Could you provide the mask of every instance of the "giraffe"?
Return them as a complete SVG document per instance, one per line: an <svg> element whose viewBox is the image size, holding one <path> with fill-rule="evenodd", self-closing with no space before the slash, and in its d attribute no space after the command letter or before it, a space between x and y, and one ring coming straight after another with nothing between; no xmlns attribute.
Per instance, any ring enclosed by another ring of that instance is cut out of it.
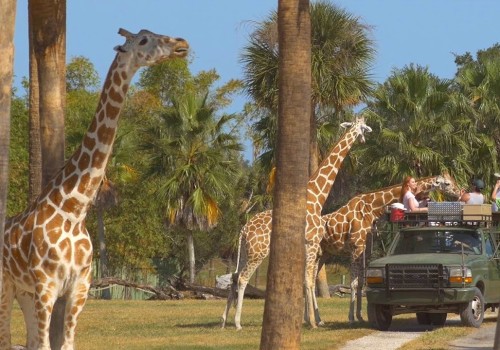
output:
<svg viewBox="0 0 500 350"><path fill-rule="evenodd" d="M401 193L401 184L354 196L348 203L334 212L323 216L326 228L326 233L321 245L323 255L320 259L318 269L322 267L327 256L344 250L351 252L351 296L349 314L349 322L354 323L354 304L357 300L356 316L359 321L363 320L361 314L361 296L363 283L359 283L360 273L362 266L362 255L366 247L366 240L371 237L371 232L377 219L383 214L386 206L398 201ZM426 193L432 190L437 190L447 195L458 198L459 189L454 180L447 172L441 175L423 178L416 181L420 193Z"/></svg>
<svg viewBox="0 0 500 350"><path fill-rule="evenodd" d="M63 350L74 349L74 338L77 319L86 301L91 278L92 244L85 226L86 214L95 197L104 176L106 167L116 135L118 119L133 75L140 67L152 65L169 59L186 57L190 45L183 39L159 35L143 29L137 35L120 28L118 33L126 38L125 44L114 47L117 52L109 70L93 120L80 146L63 167L42 190L40 194L25 211L7 220L5 225L3 270L3 288L0 309L0 350L10 349L10 322L13 299L17 299L23 312L27 331L27 349L50 349L49 328L53 306L58 297L66 297Z"/></svg>
<svg viewBox="0 0 500 350"><path fill-rule="evenodd" d="M339 140L308 181L307 188L307 203L305 237L306 245L306 280L304 281L306 302L305 309L305 319L313 329L320 321L315 293L313 293L314 287L314 271L317 264L318 251L325 232L324 223L321 217L321 210L345 157L358 137L360 138L360 142L364 142L364 132L370 132L371 128L366 125L363 117L359 117L352 123L341 123L342 127L350 127ZM240 232L238 252L238 260L227 302L222 318L221 327L224 328L231 305L236 300L235 323L237 330L241 329L241 314L245 288L256 269L269 254L272 223L272 209L254 215L243 227ZM315 318L311 317L314 309Z"/></svg>

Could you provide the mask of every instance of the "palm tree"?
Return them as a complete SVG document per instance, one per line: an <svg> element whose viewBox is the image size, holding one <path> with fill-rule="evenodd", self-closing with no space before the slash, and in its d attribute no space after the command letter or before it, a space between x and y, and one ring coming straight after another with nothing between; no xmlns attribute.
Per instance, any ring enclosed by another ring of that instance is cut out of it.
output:
<svg viewBox="0 0 500 350"><path fill-rule="evenodd" d="M164 113L143 131L139 146L148 156L148 162L145 167L144 178L157 184L156 196L162 204L167 223L179 232L185 233L187 241L189 261L189 282L194 283L195 271L195 258L193 232L197 230L207 231L216 225L221 215L219 204L225 196L230 193L239 176L239 160L238 155L242 148L237 139L233 123L236 115L224 115L220 118L216 118L216 109L210 104L208 91L200 94L188 89L183 95L172 98L173 108Z"/></svg>
<svg viewBox="0 0 500 350"><path fill-rule="evenodd" d="M474 135L469 135L464 127L468 122L468 117L453 107L451 81L439 78L429 73L427 68L416 65L410 65L399 70L395 70L385 83L379 86L365 112L374 123L376 137L368 141L365 147L365 168L361 170L371 175L375 174L387 184L387 179L391 183L397 183L405 176L410 174L417 177L429 176L447 169L457 178L461 179L464 169L468 169L469 153L469 144L474 142Z"/></svg>
<svg viewBox="0 0 500 350"><path fill-rule="evenodd" d="M354 16L326 1L319 1L311 4L311 48L312 90L310 99L312 104L310 172L315 171L319 162L317 142L317 124L324 122L321 116L327 114L330 119L338 123L345 110L358 104L369 96L373 84L370 79L369 71L371 62L374 58L374 45L368 34L371 29ZM249 43L244 49L241 60L244 65L244 78L245 88L258 107L269 110L263 114L268 118L276 118L278 95L278 54L277 15L274 11L267 19L262 22L252 35ZM264 144L265 158L260 159L271 163L270 167L274 166L276 122L266 120L267 128L261 129L262 123L256 124L256 128L262 139L268 139ZM320 112L328 108L328 113ZM267 134L260 134L261 130Z"/></svg>
<svg viewBox="0 0 500 350"><path fill-rule="evenodd" d="M0 25L0 30L3 34L0 38L0 134L0 237L4 238L4 230L6 211L6 206L8 187L9 146L10 136L10 121L11 99L14 58L14 34L16 11L16 0L0 0L0 18L2 18ZM2 276L3 266L3 239L0 239L0 297L1 297L3 282Z"/></svg>
<svg viewBox="0 0 500 350"><path fill-rule="evenodd" d="M469 132L472 129L480 140L472 149L474 162L474 167L468 175L470 176L479 175L487 179L493 177L493 173L498 170L498 155L500 151L500 79L500 44L496 44L487 49L478 51L476 61L468 53L456 57L455 62L458 68L455 78L455 87L458 96L456 105L462 107L470 118Z"/></svg>
<svg viewBox="0 0 500 350"><path fill-rule="evenodd" d="M311 102L309 175L314 172L325 153L321 156L322 151L328 152L336 134L334 125L338 126L346 117L347 110L365 100L371 91L373 83L370 79L369 69L375 53L373 41L369 38L370 28L348 12L326 1L319 1L310 4L311 20L311 67L312 81ZM279 48L277 30L277 12L272 12L269 17L260 24L251 37L249 43L244 49L242 60L244 67L244 81L246 90L261 110L262 118L254 124L254 143L261 146L261 153L257 160L263 168L270 173L275 165L276 148L278 85L279 74L278 69ZM321 296L329 296L325 272L321 271L318 285ZM320 129L329 131L328 136L320 139L318 135ZM319 145L319 140L323 140L327 145Z"/></svg>
<svg viewBox="0 0 500 350"><path fill-rule="evenodd" d="M280 0L278 4L279 56L278 138L277 149L276 185L274 193L273 218L265 306L260 349L300 349L303 302L303 290L305 258L305 236L306 186L308 180L309 146L309 131L311 108L311 26L308 0Z"/></svg>

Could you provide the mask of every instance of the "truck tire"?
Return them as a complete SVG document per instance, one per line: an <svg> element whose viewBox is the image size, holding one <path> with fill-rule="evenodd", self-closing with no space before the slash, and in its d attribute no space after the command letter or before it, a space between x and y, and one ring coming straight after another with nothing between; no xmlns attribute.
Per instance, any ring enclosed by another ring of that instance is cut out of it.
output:
<svg viewBox="0 0 500 350"><path fill-rule="evenodd" d="M368 320L372 327L378 330L383 331L387 331L391 325L392 319L392 313L390 309L390 306L381 304L376 304L368 303L367 308Z"/></svg>
<svg viewBox="0 0 500 350"><path fill-rule="evenodd" d="M461 321L464 326L471 327L479 328L483 321L484 317L485 300L481 292L478 288L475 288L474 298L467 304L463 305L460 309L460 315Z"/></svg>

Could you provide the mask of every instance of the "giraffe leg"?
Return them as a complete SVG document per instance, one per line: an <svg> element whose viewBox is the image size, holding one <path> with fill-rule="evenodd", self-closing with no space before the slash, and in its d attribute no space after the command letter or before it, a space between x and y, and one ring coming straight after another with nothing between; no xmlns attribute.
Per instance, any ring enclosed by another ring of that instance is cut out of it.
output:
<svg viewBox="0 0 500 350"><path fill-rule="evenodd" d="M225 328L225 324L230 310L235 301L235 297L237 293L238 274L236 272L232 277L232 281L230 291L229 290L226 306L223 315L222 314L221 328Z"/></svg>
<svg viewBox="0 0 500 350"><path fill-rule="evenodd" d="M319 311L318 303L316 293L315 294L316 288L316 282L319 269L319 261L320 260L316 261L314 265L315 267L314 271L313 286L312 290L314 313L316 323L319 327L324 325L324 323L321 319Z"/></svg>
<svg viewBox="0 0 500 350"><path fill-rule="evenodd" d="M23 291L16 292L16 299L18 302L23 313L24 318L26 327L27 335L27 349L37 349L38 345L37 319L35 311L34 296L32 293L28 293Z"/></svg>
<svg viewBox="0 0 500 350"><path fill-rule="evenodd" d="M35 285L35 291L34 298L35 312L37 316L37 326L38 346L38 350L49 350L51 349L49 337L49 331L51 316L54 304L57 298L57 294L55 290L46 286L50 283L48 281L46 284L38 282Z"/></svg>
<svg viewBox="0 0 500 350"><path fill-rule="evenodd" d="M10 278L9 279L4 271L4 276L2 286L2 290L0 302L0 350L11 350L11 343L10 324L12 311L12 307L14 298L14 287Z"/></svg>
<svg viewBox="0 0 500 350"><path fill-rule="evenodd" d="M315 259L307 258L306 259L305 284L305 309L304 316L306 323L310 325L311 328L316 328L317 326L315 318L317 307L317 302L315 296L315 291L314 289L315 285L314 281L315 277L315 273L317 265ZM306 255L309 257L309 254ZM319 311L318 316L319 318Z"/></svg>
<svg viewBox="0 0 500 350"><path fill-rule="evenodd" d="M265 257L266 256L260 256L256 258L249 257L248 261L243 268L239 274L237 280L237 299L235 317L235 323L237 330L241 330L241 317L244 295L246 287L249 282L251 277L257 268L261 264Z"/></svg>
<svg viewBox="0 0 500 350"><path fill-rule="evenodd" d="M238 279L237 298L237 302L235 316L235 325L238 331L242 329L241 324L241 320L242 306L244 297L244 293L247 285L248 284L248 280L242 280L241 277Z"/></svg>
<svg viewBox="0 0 500 350"><path fill-rule="evenodd" d="M68 296L65 310L64 325L64 341L60 350L74 350L74 343L75 331L78 317L83 309L87 299L90 286L90 267L87 267L81 274L79 278L75 283L73 288Z"/></svg>
<svg viewBox="0 0 500 350"><path fill-rule="evenodd" d="M357 271L358 273L358 280L357 289L356 294L357 292L356 309L356 319L361 322L365 321L364 320L362 316L362 295L364 284L364 271L365 269L364 264L364 260L363 258L361 262L360 260L360 265ZM364 253L363 256L364 258Z"/></svg>
<svg viewBox="0 0 500 350"><path fill-rule="evenodd" d="M357 266L357 262L354 258L351 264L351 296L349 306L349 313L348 317L349 321L350 324L354 323L354 308L356 300L357 294L358 279Z"/></svg>

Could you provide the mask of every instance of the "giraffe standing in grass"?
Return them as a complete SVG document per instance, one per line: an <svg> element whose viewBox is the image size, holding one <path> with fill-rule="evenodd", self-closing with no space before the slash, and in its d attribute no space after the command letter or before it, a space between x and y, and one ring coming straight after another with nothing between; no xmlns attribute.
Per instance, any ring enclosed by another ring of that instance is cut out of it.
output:
<svg viewBox="0 0 500 350"><path fill-rule="evenodd" d="M351 264L350 268L351 280L351 296L349 314L349 322L354 323L354 305L357 299L356 318L362 322L361 307L361 297L363 283L360 283L362 267L362 256L365 251L367 239L371 238L371 232L377 219L382 216L387 206L398 201L401 193L401 184L355 196L345 205L334 212L323 216L326 226L326 233L321 245L323 255L320 260L318 268L319 270L328 256L343 251L351 252ZM420 193L426 193L432 190L437 190L451 197L458 198L459 190L454 180L448 173L442 175L420 179L417 183Z"/></svg>
<svg viewBox="0 0 500 350"><path fill-rule="evenodd" d="M115 47L117 53L106 78L95 116L80 146L63 167L48 183L32 204L23 212L7 220L5 226L3 267L3 288L0 306L0 350L11 350L10 323L13 300L17 299L23 312L26 324L28 349L50 349L49 328L53 306L57 298L65 296L67 300L64 319L64 341L61 350L70 350L74 348L74 339L77 319L86 301L91 279L92 244L85 226L86 214L93 201L104 176L107 163L111 153L117 130L117 122L133 75L140 67L152 65L165 60L188 55L188 43L183 39L159 35L143 29L137 35L120 28L119 33L126 38L125 44Z"/></svg>
<svg viewBox="0 0 500 350"><path fill-rule="evenodd" d="M321 210L345 157L358 137L364 143L364 132L370 132L371 128L366 125L363 118L357 118L354 123L343 123L343 127L351 126L332 149L329 154L321 163L316 171L311 177L307 185L307 204L305 238L306 242L305 291L305 320L313 329L320 321L314 289L315 285L314 281L320 244L323 238L325 230L321 215ZM222 325L223 329L231 306L236 299L235 327L241 330L241 313L245 289L252 275L256 269L269 254L270 239L272 224L272 211L268 210L257 214L248 221L242 229L240 233L237 268L233 277L233 281L224 312L222 316Z"/></svg>

